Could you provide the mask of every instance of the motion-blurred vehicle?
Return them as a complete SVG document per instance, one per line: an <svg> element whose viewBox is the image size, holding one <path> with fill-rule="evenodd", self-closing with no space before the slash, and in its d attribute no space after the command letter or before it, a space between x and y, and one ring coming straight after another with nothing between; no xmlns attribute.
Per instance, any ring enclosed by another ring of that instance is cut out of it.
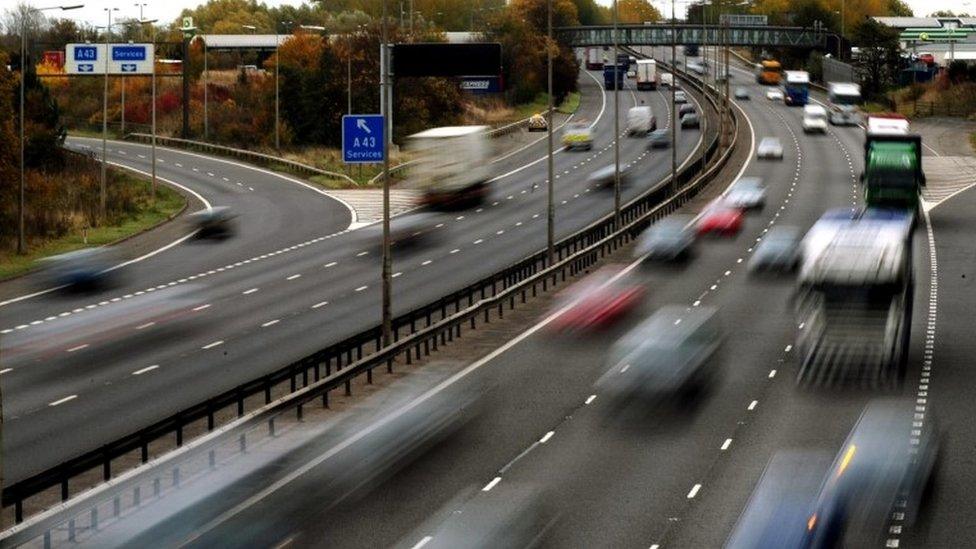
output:
<svg viewBox="0 0 976 549"><path fill-rule="evenodd" d="M189 215L188 218L189 223L198 231L197 238L217 238L221 239L233 236L235 232L235 223L236 216L230 208L225 206L218 206L210 208L204 209Z"/></svg>
<svg viewBox="0 0 976 549"><path fill-rule="evenodd" d="M653 131L649 136L648 144L650 148L668 148L671 144L671 139L670 130L665 128L661 128Z"/></svg>
<svg viewBox="0 0 976 549"><path fill-rule="evenodd" d="M680 126L682 129L687 128L700 128L700 118L698 114L694 112L689 113L685 114L680 117Z"/></svg>
<svg viewBox="0 0 976 549"><path fill-rule="evenodd" d="M561 292L556 301L555 309L564 311L549 324L550 331L565 333L582 333L600 330L615 322L635 308L645 296L645 287L629 275L618 276L623 267L610 265L602 268Z"/></svg>
<svg viewBox="0 0 976 549"><path fill-rule="evenodd" d="M765 95L768 100L779 101L783 101L783 93L781 89L777 88L771 88L766 91Z"/></svg>
<svg viewBox="0 0 976 549"><path fill-rule="evenodd" d="M609 369L596 383L597 388L616 398L626 400L634 398L646 401L670 396L693 395L705 389L720 367L720 349L723 337L716 309L705 306L690 308L684 305L670 305L662 307L619 339L611 348L608 358Z"/></svg>
<svg viewBox="0 0 976 549"><path fill-rule="evenodd" d="M775 159L782 160L784 155L782 143L780 141L778 137L763 137L757 147L757 159Z"/></svg>
<svg viewBox="0 0 976 549"><path fill-rule="evenodd" d="M747 266L750 272L790 272L795 271L799 264L800 258L800 244L801 234L798 228L790 226L776 226L769 230L755 248Z"/></svg>
<svg viewBox="0 0 976 549"><path fill-rule="evenodd" d="M831 82L828 86L828 104L830 112L829 119L830 123L836 125L858 125L861 121L861 117L857 110L857 106L861 103L862 99L859 85L854 83Z"/></svg>
<svg viewBox="0 0 976 549"><path fill-rule="evenodd" d="M750 100L750 94L747 88L743 87L737 87L734 92L734 98L740 100Z"/></svg>
<svg viewBox="0 0 976 549"><path fill-rule="evenodd" d="M422 191L422 204L436 208L470 207L478 205L486 199L490 193L488 165L492 154L492 146L488 139L488 126L452 126L429 129L407 137L407 148L417 155L416 164L412 170L408 183Z"/></svg>
<svg viewBox="0 0 976 549"><path fill-rule="evenodd" d="M910 343L914 286L912 255L912 233L913 217L910 212L890 210L852 215L848 209L847 219L838 216L843 212L828 212L829 217L819 220L808 232L801 245L803 255L799 271L795 304L799 329L794 347L799 364L797 383L822 385L848 383L873 387L897 385L904 376Z"/></svg>
<svg viewBox="0 0 976 549"><path fill-rule="evenodd" d="M701 236L712 234L724 236L734 236L738 234L742 228L743 216L742 211L738 208L725 204L721 201L717 201L707 207L705 211L700 216L696 225L696 232Z"/></svg>
<svg viewBox="0 0 976 549"><path fill-rule="evenodd" d="M541 114L538 113L531 116L528 121L527 126L528 131L531 132L547 131L548 125L546 118Z"/></svg>
<svg viewBox="0 0 976 549"><path fill-rule="evenodd" d="M592 130L588 121L574 121L566 124L563 131L562 142L565 148L569 150L575 149L592 150L593 142Z"/></svg>
<svg viewBox="0 0 976 549"><path fill-rule="evenodd" d="M782 68L780 63L774 59L763 59L756 67L756 75L757 83L764 85L779 85L781 78Z"/></svg>
<svg viewBox="0 0 976 549"><path fill-rule="evenodd" d="M757 177L743 177L736 182L725 196L724 201L727 204L744 210L761 209L765 206L767 192L765 187L761 178Z"/></svg>
<svg viewBox="0 0 976 549"><path fill-rule="evenodd" d="M591 173L588 179L588 183L592 186L598 188L613 188L617 171L614 165L612 164L598 169ZM629 165L624 164L620 164L619 169L619 177L621 186L628 184L631 176Z"/></svg>
<svg viewBox="0 0 976 549"><path fill-rule="evenodd" d="M637 135L646 136L648 133L657 129L656 119L653 114L651 107L647 106L636 106L628 109L627 120L627 130L629 135Z"/></svg>
<svg viewBox="0 0 976 549"><path fill-rule="evenodd" d="M903 526L911 528L919 516L922 498L931 480L938 454L939 438L938 428L931 413L927 413L921 427L915 426L918 422L914 399L900 398L874 399L867 405L837 455L824 481L816 506L808 521L809 547L883 547L890 536L889 527L893 513L903 513Z"/></svg>
<svg viewBox="0 0 976 549"><path fill-rule="evenodd" d="M809 88L810 78L808 72L792 70L793 71L784 71L784 94L784 103L789 106L803 106L807 104L809 100Z"/></svg>
<svg viewBox="0 0 976 549"><path fill-rule="evenodd" d="M89 248L45 258L37 262L42 271L44 283L51 286L62 287L67 290L84 292L101 290L113 286L116 282L116 271L108 271L112 266L111 252L102 248Z"/></svg>
<svg viewBox="0 0 976 549"><path fill-rule="evenodd" d="M636 85L638 90L657 90L659 77L657 70L657 62L653 59L640 59L636 61Z"/></svg>
<svg viewBox="0 0 976 549"><path fill-rule="evenodd" d="M662 72L659 77L659 85L663 87L674 87L674 74L667 72Z"/></svg>
<svg viewBox="0 0 976 549"><path fill-rule="evenodd" d="M828 124L827 117L827 112L824 106L809 104L804 107L802 122L802 128L805 133L814 133L812 132L826 133Z"/></svg>
<svg viewBox="0 0 976 549"><path fill-rule="evenodd" d="M624 85L624 80L627 70L626 64L621 64L618 60L618 65L604 63L603 73L604 75L604 90L613 90L616 82L616 89L623 89Z"/></svg>
<svg viewBox="0 0 976 549"><path fill-rule="evenodd" d="M695 238L695 234L691 227L692 218L688 216L670 216L652 225L641 235L634 252L635 257L642 257L646 256L648 260L657 261L667 261L683 259L688 259L692 255Z"/></svg>
<svg viewBox="0 0 976 549"><path fill-rule="evenodd" d="M693 104L686 104L688 103L680 105L678 109L678 116L679 118L686 114L691 113L698 112Z"/></svg>
<svg viewBox="0 0 976 549"><path fill-rule="evenodd" d="M927 182L922 167L923 157L921 135L909 134L909 122L902 115L868 115L865 140L865 169L861 176L866 205L873 206L904 209L913 213L917 211L920 203L920 192Z"/></svg>
<svg viewBox="0 0 976 549"><path fill-rule="evenodd" d="M814 510L821 485L833 455L828 451L784 450L775 453L768 463L725 545L725 549L814 549L809 543L810 532L807 527Z"/></svg>
<svg viewBox="0 0 976 549"><path fill-rule="evenodd" d="M432 245L436 240L438 232L436 225L439 217L431 212L417 211L393 217L390 223L390 231L391 245L394 251L400 251ZM381 246L383 235L382 223L374 223L356 231L360 238L365 240L367 246Z"/></svg>
<svg viewBox="0 0 976 549"><path fill-rule="evenodd" d="M679 104L686 103L688 100L686 94L683 90L676 90L674 93L674 103Z"/></svg>

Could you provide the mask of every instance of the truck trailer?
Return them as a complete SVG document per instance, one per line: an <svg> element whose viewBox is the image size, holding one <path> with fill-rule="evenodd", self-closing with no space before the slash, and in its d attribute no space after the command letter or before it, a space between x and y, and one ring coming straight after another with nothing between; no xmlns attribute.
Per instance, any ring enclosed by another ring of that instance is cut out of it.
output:
<svg viewBox="0 0 976 549"><path fill-rule="evenodd" d="M921 188L927 183L922 168L922 151L921 136L910 134L908 120L898 115L870 115L868 119L865 141L865 169L861 176L862 188L866 205L874 207L886 207L902 209L913 213L917 211Z"/></svg>
<svg viewBox="0 0 976 549"><path fill-rule="evenodd" d="M470 206L480 204L489 195L489 175L487 167L491 158L491 147L487 133L490 128L486 126L455 126L430 129L407 137L407 147L418 156L409 183L422 191L422 202L428 206L442 207Z"/></svg>
<svg viewBox="0 0 976 549"><path fill-rule="evenodd" d="M658 85L658 74L656 61L652 59L639 59L636 64L636 85L638 90L656 90Z"/></svg>
<svg viewBox="0 0 976 549"><path fill-rule="evenodd" d="M614 82L616 79L616 89L623 89L624 78L627 71L625 66L617 65L605 64L603 69L604 75L604 85L606 90L611 90L615 89Z"/></svg>

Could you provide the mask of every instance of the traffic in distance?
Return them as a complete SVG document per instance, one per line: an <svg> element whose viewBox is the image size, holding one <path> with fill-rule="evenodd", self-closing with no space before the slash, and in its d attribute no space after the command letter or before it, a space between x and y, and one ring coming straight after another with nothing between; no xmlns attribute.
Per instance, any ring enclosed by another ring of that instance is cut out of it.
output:
<svg viewBox="0 0 976 549"><path fill-rule="evenodd" d="M925 515L925 498L938 464L941 434L934 419L919 420L914 400L894 396L909 372L922 192L926 185L921 138L903 115L861 113L860 89L854 83L832 83L822 101L811 90L808 72L783 69L778 61L764 58L751 72L720 65L718 79L748 82L734 88L733 99L781 126L760 126L741 171L725 187L654 223L635 237L633 246L561 288L541 316L544 329L525 331L527 354L510 359L521 364L568 347L591 361L592 379L571 381L599 400L603 416L589 428L609 430L661 422L690 426L741 365L731 350L740 337L721 301L667 294L668 285L702 276L711 258L740 255L753 298L790 287L789 298L774 305L791 311L791 365L780 366L780 375L791 373L797 399L812 394L830 400L832 390L865 397L858 417L838 447L776 449L741 508L723 539L729 548L884 547L894 526L911 528ZM274 525L262 522L262 513L281 521L286 510L326 523L309 505L332 509L367 501L398 474L450 477L451 470L421 471L425 457L451 447L479 425L496 395L485 376L466 379L468 363L427 365L369 396L364 403L336 413L335 431L305 437L286 431L269 449L262 466L221 472L241 483L250 478L277 486L281 468L274 451L334 456L344 474L315 469L314 503L261 492L262 504L233 489L218 492L234 505L220 516L192 518L193 502L172 499L182 512L146 520L138 533L89 532L91 545L133 544L150 531L165 543L205 546L222 540L233 546L269 545ZM605 199L617 185L635 195L660 184L647 175L652 167L670 166L671 149L704 135L703 124L711 125L702 95L683 82L667 55L613 53L597 47L581 49L579 60L598 93L635 93L620 112L621 136L607 135L599 120L576 116L560 123L540 112L526 120L524 131L556 133L560 153L586 187ZM450 219L460 220L505 199L492 162L497 157L490 126L455 126L426 129L406 137L404 147L414 160L401 186L418 194L419 208L396 217L390 226L392 246L401 258L448 246L452 236L436 229ZM464 491L430 516L410 516L421 524L394 544L401 547L522 547L563 545L558 530L573 530L572 520L552 510L561 495L543 482L508 482L508 469L543 443L555 448L551 430L479 490ZM186 310L198 310L199 283L160 288L136 303L97 310L88 317L10 334L3 350L16 367L52 359L51 337L62 343L137 338L131 327L172 321L192 332ZM800 150L809 143L822 146L842 131L859 143L854 198L818 209L808 223L798 216L751 234L761 220L781 218L800 174ZM115 268L108 249L57 256L47 261L44 284L68 295L98 295L121 286L127 270ZM195 239L214 248L234 238L248 220L228 207L211 207L188 216ZM379 253L383 226L374 223L355 230L349 240L363 255ZM687 71L700 79L715 80L698 46L685 50ZM606 152L615 143L629 152L617 165ZM625 431L631 440L656 437L656 433ZM559 412L568 423L582 408Z"/></svg>

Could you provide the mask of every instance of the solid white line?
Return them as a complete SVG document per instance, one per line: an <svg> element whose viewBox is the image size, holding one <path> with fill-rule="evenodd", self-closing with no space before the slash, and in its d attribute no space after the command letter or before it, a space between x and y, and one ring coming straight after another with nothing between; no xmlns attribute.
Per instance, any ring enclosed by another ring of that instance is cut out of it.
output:
<svg viewBox="0 0 976 549"><path fill-rule="evenodd" d="M432 260L429 260L429 259L422 262L421 265L424 266L428 265L432 263Z"/></svg>
<svg viewBox="0 0 976 549"><path fill-rule="evenodd" d="M224 342L223 340L219 340L214 342L213 342L202 347L203 350L205 350L213 348L223 344Z"/></svg>
<svg viewBox="0 0 976 549"><path fill-rule="evenodd" d="M727 438L723 443L720 448L723 451L727 450L730 446L732 442L732 438Z"/></svg>
<svg viewBox="0 0 976 549"><path fill-rule="evenodd" d="M367 289L369 287L365 285L355 289L355 292L360 292Z"/></svg>
<svg viewBox="0 0 976 549"><path fill-rule="evenodd" d="M548 431L539 441L539 443L543 444L545 443L555 435L554 431Z"/></svg>
<svg viewBox="0 0 976 549"><path fill-rule="evenodd" d="M702 486L701 484L695 484L690 491L687 496L687 499L691 499L695 497L698 493Z"/></svg>
<svg viewBox="0 0 976 549"><path fill-rule="evenodd" d="M280 319L276 319L264 323L260 326L264 327L268 327L271 326L280 322Z"/></svg>
<svg viewBox="0 0 976 549"><path fill-rule="evenodd" d="M324 268L328 268L334 266L338 264L336 261L334 261L324 265Z"/></svg>
<svg viewBox="0 0 976 549"><path fill-rule="evenodd" d="M256 292L259 291L259 288L252 288L241 293L244 295L248 295Z"/></svg>
<svg viewBox="0 0 976 549"><path fill-rule="evenodd" d="M48 406L53 407L66 403L77 398L77 394L71 395L55 401L49 403Z"/></svg>
<svg viewBox="0 0 976 549"><path fill-rule="evenodd" d="M323 301L313 305L313 306L310 308L315 309L319 308L328 304L328 301Z"/></svg>
<svg viewBox="0 0 976 549"><path fill-rule="evenodd" d="M414 545L411 549L420 549L426 545L433 539L432 536L424 536L418 543Z"/></svg>
<svg viewBox="0 0 976 549"><path fill-rule="evenodd" d="M66 353L67 352L70 353L85 349L85 348L89 347L89 344L83 344L78 346L67 349Z"/></svg>
<svg viewBox="0 0 976 549"><path fill-rule="evenodd" d="M502 480L501 477L496 477L491 481L486 485L486 486L482 488L482 491L487 492L494 488L498 483Z"/></svg>
<svg viewBox="0 0 976 549"><path fill-rule="evenodd" d="M159 368L159 365L153 365L133 372L131 374L137 376Z"/></svg>

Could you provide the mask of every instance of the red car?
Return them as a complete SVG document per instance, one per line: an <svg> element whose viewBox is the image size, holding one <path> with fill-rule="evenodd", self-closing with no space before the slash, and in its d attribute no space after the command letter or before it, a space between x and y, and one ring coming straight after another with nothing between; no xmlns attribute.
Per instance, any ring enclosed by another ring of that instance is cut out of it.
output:
<svg viewBox="0 0 976 549"><path fill-rule="evenodd" d="M696 225L698 235L716 234L726 236L734 236L739 233L742 227L743 215L742 210L726 205L721 204L711 206L703 212Z"/></svg>
<svg viewBox="0 0 976 549"><path fill-rule="evenodd" d="M628 275L613 279L621 270L622 266L606 266L561 293L554 309L562 313L550 323L550 330L554 332L584 332L595 331L610 325L625 315L640 303L645 293L645 287Z"/></svg>

